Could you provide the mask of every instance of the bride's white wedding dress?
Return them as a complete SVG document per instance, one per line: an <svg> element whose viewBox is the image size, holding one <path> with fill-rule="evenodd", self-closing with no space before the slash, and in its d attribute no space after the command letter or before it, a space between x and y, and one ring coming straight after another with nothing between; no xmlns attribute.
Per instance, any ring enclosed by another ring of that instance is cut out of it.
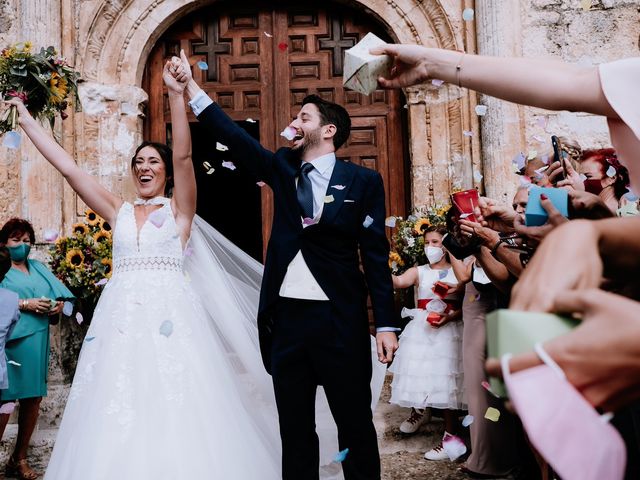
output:
<svg viewBox="0 0 640 480"><path fill-rule="evenodd" d="M262 365L255 321L262 267L197 217L188 246L184 253L168 198L158 197L151 202L162 205L138 231L132 203L124 203L118 214L113 235L113 276L103 290L84 343L71 390L45 478L49 480L171 480L188 479L271 480L280 478L280 442L271 382ZM321 464L327 464L338 449L325 401L318 401L322 448ZM327 474L337 469L325 468ZM381 378L378 369L377 389Z"/></svg>

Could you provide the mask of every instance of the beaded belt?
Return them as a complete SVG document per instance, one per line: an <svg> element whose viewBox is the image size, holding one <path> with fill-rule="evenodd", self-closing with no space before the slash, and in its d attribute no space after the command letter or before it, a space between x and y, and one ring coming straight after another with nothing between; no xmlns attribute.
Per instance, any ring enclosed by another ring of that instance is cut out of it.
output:
<svg viewBox="0 0 640 480"><path fill-rule="evenodd" d="M173 257L129 257L115 260L113 264L113 273L146 270L156 270L181 272L183 265L182 259Z"/></svg>

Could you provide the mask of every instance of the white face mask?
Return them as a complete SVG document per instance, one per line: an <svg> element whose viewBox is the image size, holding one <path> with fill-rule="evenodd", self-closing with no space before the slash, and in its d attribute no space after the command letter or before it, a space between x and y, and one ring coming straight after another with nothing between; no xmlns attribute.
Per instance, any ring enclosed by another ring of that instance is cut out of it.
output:
<svg viewBox="0 0 640 480"><path fill-rule="evenodd" d="M444 256L444 250L440 247L427 246L425 249L425 253L430 264L434 264L440 261Z"/></svg>

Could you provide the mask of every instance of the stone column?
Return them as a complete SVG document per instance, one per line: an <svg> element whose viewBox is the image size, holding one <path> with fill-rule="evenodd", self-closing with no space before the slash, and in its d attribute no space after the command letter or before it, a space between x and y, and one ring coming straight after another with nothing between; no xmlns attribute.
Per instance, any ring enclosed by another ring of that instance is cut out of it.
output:
<svg viewBox="0 0 640 480"><path fill-rule="evenodd" d="M525 143L524 132L523 107L481 94L479 103L488 106L486 115L481 119L482 152L485 190L488 197L501 201L510 202L518 185L511 166L511 159L524 148ZM502 56L521 56L520 17L520 2L497 0L476 0L476 14L477 46L479 55Z"/></svg>

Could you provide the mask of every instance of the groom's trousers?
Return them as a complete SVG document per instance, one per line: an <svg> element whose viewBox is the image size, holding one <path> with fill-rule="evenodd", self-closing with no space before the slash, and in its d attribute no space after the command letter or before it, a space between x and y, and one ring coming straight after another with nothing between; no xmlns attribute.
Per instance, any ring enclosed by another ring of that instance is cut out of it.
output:
<svg viewBox="0 0 640 480"><path fill-rule="evenodd" d="M372 369L370 340L365 310L361 319L340 317L330 301L300 300L280 297L275 306L272 351L272 375L278 410L283 453L282 466L284 480L317 480L319 476L319 447L315 427L315 404L317 385L323 385L337 427L340 450L350 449L342 465L346 480L377 480L381 477L377 438L372 419L370 382Z"/></svg>

